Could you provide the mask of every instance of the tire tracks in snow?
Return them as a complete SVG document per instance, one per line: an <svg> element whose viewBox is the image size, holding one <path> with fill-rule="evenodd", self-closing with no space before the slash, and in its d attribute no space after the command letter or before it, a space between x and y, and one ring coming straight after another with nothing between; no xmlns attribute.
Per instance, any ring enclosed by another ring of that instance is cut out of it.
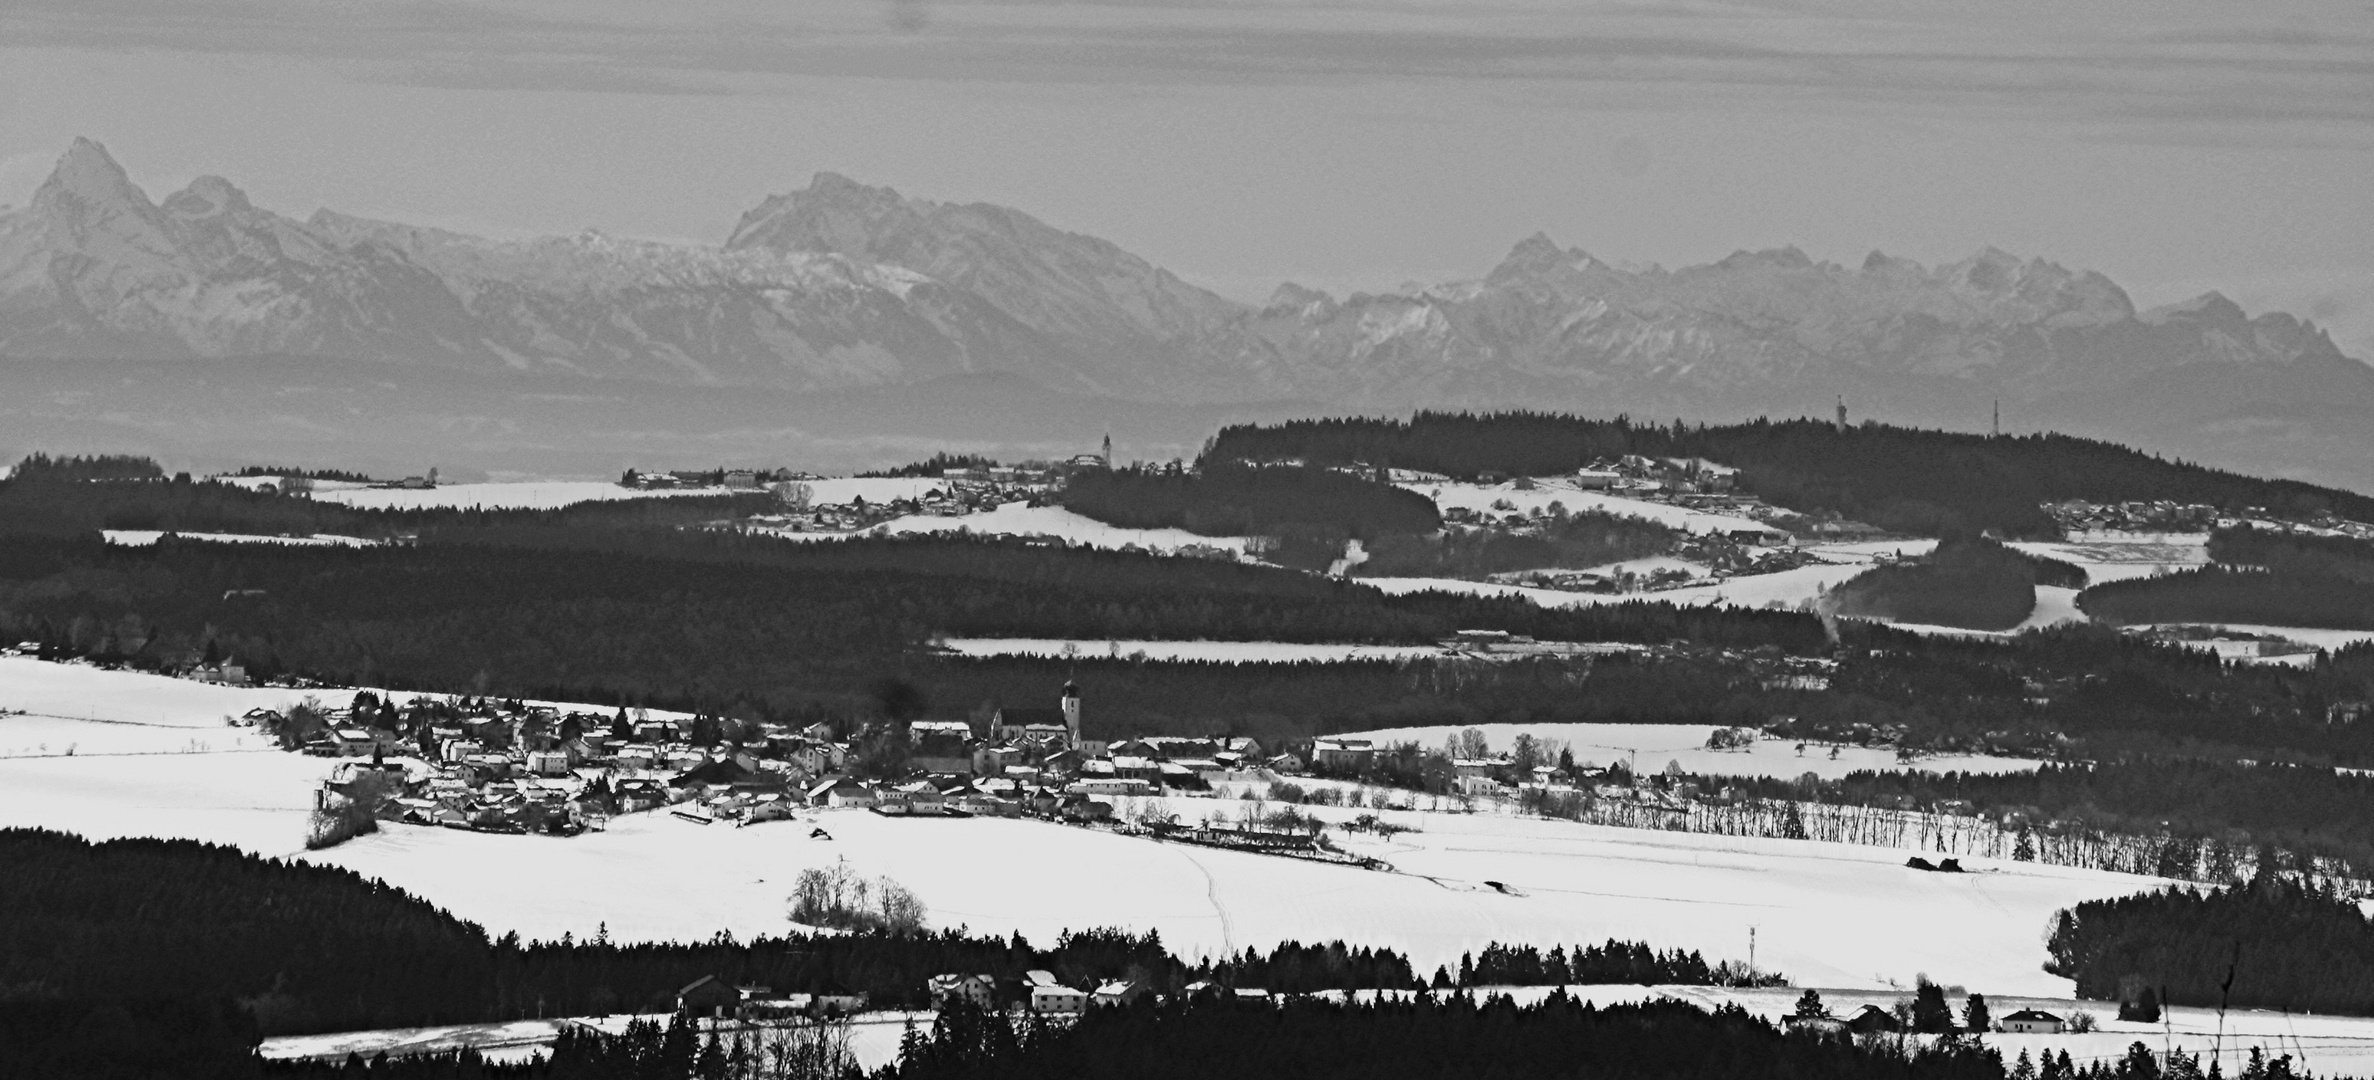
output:
<svg viewBox="0 0 2374 1080"><path fill-rule="evenodd" d="M1183 850L1179 853L1204 876L1207 886L1207 897L1212 906L1219 921L1223 940L1223 955L1234 956L1235 952L1232 921L1227 910L1221 901L1218 892L1216 879L1205 865L1191 853Z"/></svg>

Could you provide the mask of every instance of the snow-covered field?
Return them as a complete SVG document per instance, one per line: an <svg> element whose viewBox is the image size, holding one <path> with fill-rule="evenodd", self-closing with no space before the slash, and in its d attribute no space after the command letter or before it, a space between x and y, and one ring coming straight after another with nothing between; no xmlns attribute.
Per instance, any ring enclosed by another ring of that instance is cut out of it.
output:
<svg viewBox="0 0 2374 1080"><path fill-rule="evenodd" d="M266 687L227 687L136 672L108 670L80 664L47 663L28 657L0 657L0 714L0 757L63 754L71 747L76 754L174 754L255 749L269 744L250 730L226 722L258 707L281 711L311 696L328 705L344 705L357 691L350 689L307 690ZM532 701L528 703L607 714L608 706ZM381 697L401 704L421 695L414 692L375 690ZM677 719L686 714L657 709L645 711L654 718Z"/></svg>
<svg viewBox="0 0 2374 1080"><path fill-rule="evenodd" d="M1809 772L1833 780L1859 770L1916 770L1928 772L1998 773L2032 771L2041 764L2034 760L1976 755L1924 756L1909 764L1899 764L1893 748L1839 747L1837 758L1830 757L1830 747L1809 744L1800 757L1795 742L1765 738L1742 750L1708 750L1704 745L1714 725L1551 723L1489 723L1473 725L1494 752L1508 751L1519 734L1557 741L1568 747L1577 761L1603 766L1622 761L1639 770L1658 773L1672 763L1693 774L1793 779ZM1343 737L1368 739L1379 745L1413 742L1432 750L1468 727L1428 726L1350 733Z"/></svg>
<svg viewBox="0 0 2374 1080"><path fill-rule="evenodd" d="M1106 525L1057 506L1032 506L1020 501L1005 504L991 511L959 516L913 515L892 520L862 531L859 535L895 535L964 532L992 535L1055 537L1073 544L1109 549L1135 548L1168 552L1191 546L1225 549L1242 557L1253 541L1246 537L1206 537L1179 529L1135 529ZM831 538L840 534L784 533L788 539Z"/></svg>
<svg viewBox="0 0 2374 1080"><path fill-rule="evenodd" d="M2098 535L2087 539L2056 542L2015 542L2008 545L2016 550L2072 563L2086 570L2089 585L2146 577L2207 564L2207 534L2139 534L2131 536Z"/></svg>
<svg viewBox="0 0 2374 1080"><path fill-rule="evenodd" d="M365 509L475 508L480 509L555 509L584 502L693 495L712 495L729 493L725 488L649 490L631 489L606 481L540 481L520 482L445 484L431 489L402 489L361 487L326 489L317 486L313 499Z"/></svg>
<svg viewBox="0 0 2374 1080"><path fill-rule="evenodd" d="M180 539L232 543L271 543L301 546L333 546L366 547L377 543L369 539L323 534L301 537L219 533L178 532L169 534ZM154 544L169 533L153 530L102 530L102 535L108 543L124 546L148 546Z"/></svg>
<svg viewBox="0 0 2374 1080"><path fill-rule="evenodd" d="M1462 509L1490 514L1548 512L1554 502L1571 512L1595 511L1653 521L1687 533L1750 531L1784 535L1780 530L1749 518L1708 513L1673 505L1622 497L1574 486L1571 482L1555 478L1533 480L1530 490L1518 490L1513 483L1486 485L1445 481L1397 485L1432 498L1440 510ZM1513 510L1496 509L1496 502L1506 502Z"/></svg>
<svg viewBox="0 0 2374 1080"><path fill-rule="evenodd" d="M1272 642L990 638L949 638L937 642L949 650L967 656L1115 657L1173 661L1243 663L1331 662L1380 659L1393 660L1444 655L1442 649L1432 646L1391 646L1348 644L1313 644Z"/></svg>
<svg viewBox="0 0 2374 1080"><path fill-rule="evenodd" d="M1145 840L1042 822L988 819L899 820L859 811L820 811L814 816L835 839L809 840L807 824L781 823L737 829L648 814L616 819L607 832L563 840L399 826L309 857L384 878L492 928L539 938L589 934L605 922L614 939L703 939L722 927L742 936L785 930L784 901L799 870L845 859L857 870L901 881L929 904L934 924L1050 940L1066 929L1105 925L1158 929L1169 946L1193 955L1339 937L1397 946L1429 970L1493 939L1547 944L1625 937L1727 957L1744 954L1747 926L1759 926L1762 962L1821 985L1882 986L1917 973L2014 992L2062 993L2066 982L2042 973L2039 936L2052 911L2087 898L2128 894L2151 880L2034 864L1987 864L1981 873L1953 877L1904 869L1905 852L1814 843L1653 832L1479 815L1407 814L1426 831L1401 835L1378 851L1402 872L1386 873ZM1505 895L1481 883L1498 879L1525 895Z"/></svg>
<svg viewBox="0 0 2374 1080"><path fill-rule="evenodd" d="M2010 992L2059 993L2063 981L2042 974L2038 932L2053 909L2090 897L2119 895L2151 884L2147 879L2031 864L1984 865L1984 872L1954 878L1903 869L1903 851L1614 829L1495 816L1405 814L1419 828L1376 850L1403 872L1385 873L1158 842L1035 821L983 819L901 820L854 810L815 813L834 840L810 840L805 823L775 823L739 829L650 814L617 818L608 831L570 839L482 834L403 825L306 857L382 878L490 928L542 939L607 929L622 940L706 938L722 928L743 937L787 929L782 903L800 870L846 859L857 870L900 880L929 904L936 924L1050 940L1064 930L1111 924L1160 930L1166 942L1190 955L1344 936L1400 948L1429 969L1491 940L1570 943L1619 936L1726 957L1743 954L1746 926L1760 927L1764 963L1826 986L1883 986L1918 972ZM225 842L274 856L297 854L313 785L333 762L273 752L0 760L0 824L49 827L96 837L167 835ZM1495 892L1483 880L1503 881L1524 895Z"/></svg>

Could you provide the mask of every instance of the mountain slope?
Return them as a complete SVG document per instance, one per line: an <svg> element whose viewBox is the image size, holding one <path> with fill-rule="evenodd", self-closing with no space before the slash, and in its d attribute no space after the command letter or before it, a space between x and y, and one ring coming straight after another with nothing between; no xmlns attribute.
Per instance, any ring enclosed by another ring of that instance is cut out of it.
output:
<svg viewBox="0 0 2374 1080"><path fill-rule="evenodd" d="M616 377L705 385L754 385L807 390L842 389L990 372L1019 374L1058 388L1095 390L1098 371L1079 354L1021 324L971 294L904 270L827 255L722 250L614 240L594 234L509 243L353 218L324 211L303 223L256 209L228 182L208 176L155 205L98 144L78 139L26 209L0 218L0 355L139 359L280 354Z"/></svg>
<svg viewBox="0 0 2374 1080"><path fill-rule="evenodd" d="M986 204L943 204L903 198L892 189L865 186L833 173L820 173L806 189L770 197L743 216L726 243L727 250L825 253L901 267L968 291L1033 330L1100 356L1117 379L1132 389L1191 399L1236 389L1245 372L1232 371L1212 342L1225 338L1244 313L1244 306L1194 286L1102 239L1061 231L1018 211Z"/></svg>
<svg viewBox="0 0 2374 1080"><path fill-rule="evenodd" d="M302 222L254 207L230 182L210 176L153 203L97 144L78 139L27 208L0 216L0 360L99 358L142 362L282 355L397 365L432 380L441 371L820 393L899 389L956 378L1017 377L1057 394L1175 405L1297 401L1342 411L1511 407L1714 420L1823 414L1842 396L1856 417L1982 431L2000 401L2007 431L2064 430L2252 471L2374 490L2374 369L2341 354L2323 330L2279 312L2250 316L2218 294L2142 313L2108 278L1993 250L1933 268L1875 253L1854 268L1814 261L1795 249L1742 253L1695 268L1623 270L1536 234L1480 279L1342 299L1288 283L1257 309L1205 291L1116 246L999 206L926 202L828 173L746 212L721 248L621 240L594 234L504 242L320 211ZM1007 438L1043 442L1043 431L1017 418Z"/></svg>

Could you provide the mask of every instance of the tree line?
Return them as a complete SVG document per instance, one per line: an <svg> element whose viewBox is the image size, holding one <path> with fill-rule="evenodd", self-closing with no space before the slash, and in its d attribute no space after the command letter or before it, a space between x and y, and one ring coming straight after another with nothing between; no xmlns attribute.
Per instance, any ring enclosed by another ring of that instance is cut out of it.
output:
<svg viewBox="0 0 2374 1080"><path fill-rule="evenodd" d="M2057 434L1993 437L1866 423L1842 429L1825 421L1764 419L1729 425L1658 424L1532 412L1472 413L1420 412L1407 419L1335 418L1225 427L1210 442L1202 461L1299 462L1413 469L1471 479L1486 472L1537 477L1569 473L1598 460L1637 455L1653 458L1704 458L1741 469L1737 485L1771 503L1809 514L1836 514L1896 531L1926 535L1992 530L2005 535L2043 538L2060 532L2041 504L2072 499L2105 502L2162 500L2206 504L2237 512L2252 507L2303 520L2326 510L2354 520L2374 520L2374 497L2297 482L2256 478L2158 457L2112 443Z"/></svg>
<svg viewBox="0 0 2374 1080"><path fill-rule="evenodd" d="M2161 861L2146 872L2223 883L2245 880L2264 862L2289 871L2374 880L2374 777L2322 767L2191 758L2138 757L2090 764L2047 764L2033 771L1994 774L1860 771L1837 780L1791 781L1746 777L1728 780L1755 797L1865 806L1907 806L1935 810L1962 804L1968 813L2017 830L2021 821L2037 832L2054 821L2073 829L2169 838Z"/></svg>

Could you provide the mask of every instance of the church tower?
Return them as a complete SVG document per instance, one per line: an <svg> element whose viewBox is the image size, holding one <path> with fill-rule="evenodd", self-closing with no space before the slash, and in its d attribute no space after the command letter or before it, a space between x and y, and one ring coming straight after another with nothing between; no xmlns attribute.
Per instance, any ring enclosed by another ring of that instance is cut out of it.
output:
<svg viewBox="0 0 2374 1080"><path fill-rule="evenodd" d="M1106 468L1110 469L1112 465L1112 441L1109 432L1104 435L1100 455Z"/></svg>
<svg viewBox="0 0 2374 1080"><path fill-rule="evenodd" d="M1843 400L1843 394L1837 398L1835 427L1838 432L1843 433L1848 429L1848 412Z"/></svg>
<svg viewBox="0 0 2374 1080"><path fill-rule="evenodd" d="M1061 709L1068 735L1070 747L1076 750L1081 744L1081 705L1080 692L1076 682L1067 681L1063 688L1061 703Z"/></svg>

